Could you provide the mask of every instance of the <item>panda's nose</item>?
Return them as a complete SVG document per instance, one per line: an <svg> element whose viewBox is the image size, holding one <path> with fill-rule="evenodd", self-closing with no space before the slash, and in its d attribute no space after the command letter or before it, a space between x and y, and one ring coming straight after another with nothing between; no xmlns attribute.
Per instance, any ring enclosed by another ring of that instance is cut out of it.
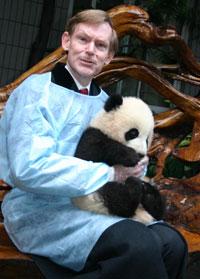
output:
<svg viewBox="0 0 200 279"><path fill-rule="evenodd" d="M142 159L145 155L140 153L138 154L140 159Z"/></svg>

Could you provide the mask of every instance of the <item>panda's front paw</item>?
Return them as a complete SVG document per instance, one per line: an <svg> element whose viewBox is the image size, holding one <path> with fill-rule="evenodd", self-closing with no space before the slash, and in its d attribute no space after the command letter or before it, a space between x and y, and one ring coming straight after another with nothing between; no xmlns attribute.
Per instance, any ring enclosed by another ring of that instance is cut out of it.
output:
<svg viewBox="0 0 200 279"><path fill-rule="evenodd" d="M130 148L126 149L126 153L125 151L123 155L121 158L122 161L121 164L127 167L132 167L136 165L140 160L140 156L136 153L134 149Z"/></svg>

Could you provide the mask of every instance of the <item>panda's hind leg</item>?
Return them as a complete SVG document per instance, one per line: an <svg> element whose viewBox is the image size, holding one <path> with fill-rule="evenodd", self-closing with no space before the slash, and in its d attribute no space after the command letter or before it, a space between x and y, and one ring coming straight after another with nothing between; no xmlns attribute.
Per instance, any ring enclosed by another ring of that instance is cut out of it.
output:
<svg viewBox="0 0 200 279"><path fill-rule="evenodd" d="M137 208L141 201L143 188L142 185L141 181L138 180L133 177L129 177L124 183L113 182L109 182L101 188L98 192L102 197L103 198L105 207L107 207L110 213L110 214L119 216L124 217L131 218L134 214Z"/></svg>
<svg viewBox="0 0 200 279"><path fill-rule="evenodd" d="M165 202L163 197L159 191L155 187L150 184L146 182L143 182L143 194L141 202L143 206L156 220L162 220L165 214Z"/></svg>
<svg viewBox="0 0 200 279"><path fill-rule="evenodd" d="M146 225L151 223L156 220L146 211L142 205L143 204L139 204L138 208L137 208L133 217L134 221L135 219L141 222Z"/></svg>

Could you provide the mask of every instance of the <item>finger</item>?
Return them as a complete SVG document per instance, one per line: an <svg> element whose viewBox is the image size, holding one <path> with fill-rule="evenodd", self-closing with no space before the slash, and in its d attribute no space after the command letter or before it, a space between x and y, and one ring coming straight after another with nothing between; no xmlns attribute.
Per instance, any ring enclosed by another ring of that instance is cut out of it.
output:
<svg viewBox="0 0 200 279"><path fill-rule="evenodd" d="M142 165L145 166L149 163L149 159L148 156L144 156L138 163L138 165Z"/></svg>

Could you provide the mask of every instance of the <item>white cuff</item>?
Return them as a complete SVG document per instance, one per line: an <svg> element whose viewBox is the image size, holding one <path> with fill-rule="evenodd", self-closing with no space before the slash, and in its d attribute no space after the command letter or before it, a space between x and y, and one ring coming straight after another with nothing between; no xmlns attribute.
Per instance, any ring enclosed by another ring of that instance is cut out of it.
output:
<svg viewBox="0 0 200 279"><path fill-rule="evenodd" d="M113 181L114 179L114 167L110 167L108 177L109 181Z"/></svg>

